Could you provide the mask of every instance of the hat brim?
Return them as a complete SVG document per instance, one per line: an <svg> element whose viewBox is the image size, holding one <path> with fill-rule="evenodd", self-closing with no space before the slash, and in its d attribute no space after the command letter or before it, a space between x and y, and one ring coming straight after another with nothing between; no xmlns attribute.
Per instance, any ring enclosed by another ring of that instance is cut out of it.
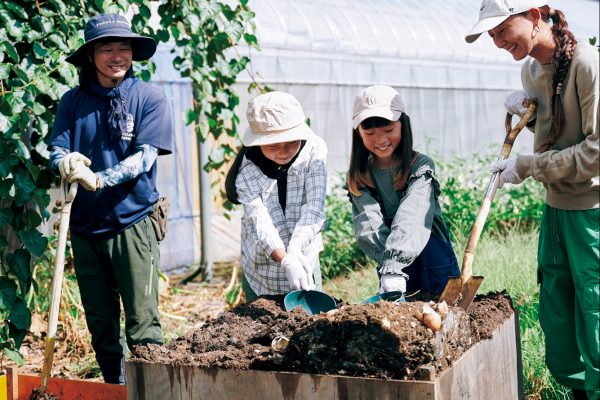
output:
<svg viewBox="0 0 600 400"><path fill-rule="evenodd" d="M250 127L247 128L241 139L243 145L249 147L265 145L302 140L308 140L316 134L314 132L305 122L295 127L281 131L275 131L267 133L254 133Z"/></svg>
<svg viewBox="0 0 600 400"><path fill-rule="evenodd" d="M465 37L466 43L471 43L478 39L481 34L490 30L501 24L504 21L512 15L503 15L501 16L489 17L481 20L477 22L471 30Z"/></svg>
<svg viewBox="0 0 600 400"><path fill-rule="evenodd" d="M386 119L390 121L397 121L400 117L402 115L402 111L393 111L388 108L374 108L372 109L368 109L361 112L353 118L353 128L355 129L365 120L372 117L378 117Z"/></svg>
<svg viewBox="0 0 600 400"><path fill-rule="evenodd" d="M132 53L132 61L142 61L147 60L152 57L156 50L157 44L153 38L132 34L134 35L116 36L109 35L105 36L100 36L83 44L74 52L66 58L66 61L79 67L87 61L87 49L94 45L96 43L109 39L113 39L116 41L123 40L127 40L131 41Z"/></svg>

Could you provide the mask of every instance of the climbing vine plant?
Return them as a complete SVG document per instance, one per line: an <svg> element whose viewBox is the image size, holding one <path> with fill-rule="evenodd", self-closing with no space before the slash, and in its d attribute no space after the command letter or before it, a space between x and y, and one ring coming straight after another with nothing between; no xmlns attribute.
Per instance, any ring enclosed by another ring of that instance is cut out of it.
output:
<svg viewBox="0 0 600 400"><path fill-rule="evenodd" d="M0 345L3 355L19 363L23 361L18 351L32 318L24 297L36 284L32 278L32 267L35 258L48 256L48 241L37 228L50 216L47 210L50 202L48 191L55 179L48 167L47 145L57 106L62 94L77 84L77 70L65 61L66 57L84 42L82 34L85 23L91 16L102 12L133 13L131 20L134 32L151 36L173 48L174 68L191 80L194 101L187 112L186 123L194 125L199 140L226 135L234 137L239 120L232 112L239 100L232 88L238 74L246 68L250 60L235 50L242 41L252 48L258 47L254 29L253 14L245 0L223 2L215 0L152 1L148 0L98 0L82 2L63 0L0 1L0 204ZM235 154L229 145L221 145L204 168L217 168ZM137 73L143 80L149 80L156 66L150 61L137 65ZM159 20L159 24L150 24L151 17Z"/></svg>

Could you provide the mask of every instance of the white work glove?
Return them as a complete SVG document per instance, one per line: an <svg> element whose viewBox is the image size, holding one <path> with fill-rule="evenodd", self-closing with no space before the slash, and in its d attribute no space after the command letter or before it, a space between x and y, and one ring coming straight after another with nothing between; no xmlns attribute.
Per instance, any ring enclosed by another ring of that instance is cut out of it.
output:
<svg viewBox="0 0 600 400"><path fill-rule="evenodd" d="M89 159L82 154L77 152L73 152L68 154L59 161L58 166L59 172L62 179L68 179L73 172L79 164L83 164L88 167L91 163Z"/></svg>
<svg viewBox="0 0 600 400"><path fill-rule="evenodd" d="M379 294L387 292L394 291L406 292L406 280L404 276L400 274L383 274L380 279L380 287Z"/></svg>
<svg viewBox="0 0 600 400"><path fill-rule="evenodd" d="M527 93L521 90L510 92L505 99L504 105L508 113L522 117L527 112L528 108L523 104L525 100L530 98ZM530 121L535 118L535 114L530 117Z"/></svg>
<svg viewBox="0 0 600 400"><path fill-rule="evenodd" d="M98 180L96 174L87 166L83 163L79 163L71 174L68 178L69 183L77 182L87 190L92 191L96 191L97 185Z"/></svg>
<svg viewBox="0 0 600 400"><path fill-rule="evenodd" d="M516 164L516 158L510 158L508 159L494 162L490 167L490 172L493 173L500 172L498 179L499 181L498 188L502 188L505 183L517 184L521 183L524 179L520 177L517 171Z"/></svg>
<svg viewBox="0 0 600 400"><path fill-rule="evenodd" d="M308 290L314 290L316 287L314 280L313 271L314 265L309 262L300 249L301 248L293 243L290 243L286 251L287 253L292 255L300 261L306 273L308 282Z"/></svg>
<svg viewBox="0 0 600 400"><path fill-rule="evenodd" d="M281 265L284 269L291 290L297 290L301 289L308 290L308 278L305 270L301 262L293 255L288 253L281 261Z"/></svg>

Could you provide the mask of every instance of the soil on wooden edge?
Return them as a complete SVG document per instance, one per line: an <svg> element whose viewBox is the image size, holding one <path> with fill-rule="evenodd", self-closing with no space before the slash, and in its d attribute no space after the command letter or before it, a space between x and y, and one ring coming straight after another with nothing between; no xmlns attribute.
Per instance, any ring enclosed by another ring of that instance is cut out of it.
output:
<svg viewBox="0 0 600 400"><path fill-rule="evenodd" d="M477 297L467 313L456 307L451 307L446 315L442 317L442 328L434 332L417 318L427 304L427 294L421 294L407 303L396 303L381 301L371 305L360 305L338 302L338 309L312 316L299 309L288 312L283 309L283 296L262 296L251 303L242 305L209 320L201 327L163 346L155 345L135 346L130 361L205 368L251 369L275 371L284 371L393 379L418 379L420 366L433 366L438 374L448 367L476 342L491 338L492 332L514 313L512 301L505 293L492 293Z"/></svg>

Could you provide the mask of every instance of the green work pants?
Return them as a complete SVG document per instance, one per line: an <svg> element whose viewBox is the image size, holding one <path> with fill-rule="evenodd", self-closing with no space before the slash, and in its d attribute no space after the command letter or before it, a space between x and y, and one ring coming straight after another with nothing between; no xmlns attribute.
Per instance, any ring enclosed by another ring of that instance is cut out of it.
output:
<svg viewBox="0 0 600 400"><path fill-rule="evenodd" d="M158 303L158 283L159 249L157 240L150 220L146 218L110 239L85 239L72 234L71 240L74 256L75 270L94 350L105 380L109 383L124 383L124 351L120 341L121 334L120 323L120 303L122 299L125 313L125 334L128 346L145 343L163 343L163 334L159 320Z"/></svg>
<svg viewBox="0 0 600 400"><path fill-rule="evenodd" d="M538 250L538 275L540 283L540 296L539 319L545 337L546 349L546 364L557 382L568 387L586 391L590 399L598 400L600 396L599 347L600 287L600 209L580 210L559 210L546 205L541 223Z"/></svg>

